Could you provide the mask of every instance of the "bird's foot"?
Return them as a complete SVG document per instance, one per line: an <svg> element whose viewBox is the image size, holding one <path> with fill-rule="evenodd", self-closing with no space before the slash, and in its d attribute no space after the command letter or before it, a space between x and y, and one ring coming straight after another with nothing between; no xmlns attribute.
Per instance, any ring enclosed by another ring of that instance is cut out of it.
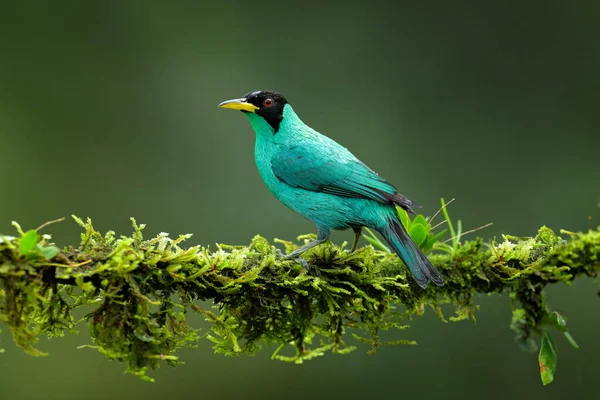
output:
<svg viewBox="0 0 600 400"><path fill-rule="evenodd" d="M282 253L284 252L277 248L275 250L277 256L287 260L291 260L295 261L304 267L307 271L311 271L311 267L307 260L303 258L292 253L288 254Z"/></svg>

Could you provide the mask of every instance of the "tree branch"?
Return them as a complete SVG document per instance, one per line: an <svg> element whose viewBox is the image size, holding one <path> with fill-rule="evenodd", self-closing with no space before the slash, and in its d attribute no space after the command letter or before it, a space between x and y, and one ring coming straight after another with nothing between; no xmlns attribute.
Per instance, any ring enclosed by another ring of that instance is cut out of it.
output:
<svg viewBox="0 0 600 400"><path fill-rule="evenodd" d="M116 239L113 231L103 235L95 231L90 221L75 220L85 229L80 246L58 250L50 242L50 237L18 229L21 237L0 239L0 320L8 326L17 345L31 355L44 355L35 346L38 335L61 336L77 327L72 311L83 306L91 307L91 312L86 316L95 348L108 358L126 362L128 372L149 380L145 370L157 367L163 361L172 365L180 363L175 355L177 349L195 345L201 335L186 322L186 312L201 313L211 324L211 330L201 336L213 342L214 352L225 354L254 354L265 343L274 343L279 346L273 358L299 363L328 352L347 353L355 348L345 342L348 333L372 346L372 351L383 344L379 337L380 330L406 327L406 317L423 314L426 305L432 307L440 318L444 319L440 306L447 303L455 306L452 322L475 317L473 295L477 293L498 293L512 298L513 316L512 326L525 348L535 348L534 336L547 337L552 326L568 335L565 319L545 305L543 291L548 284L570 282L580 275L595 276L600 268L600 232L574 233L563 231L566 241L544 226L534 238L516 238L508 236L499 244L486 244L481 239L465 242L446 254L434 254L429 257L446 279L445 286L423 290L416 285L396 256L367 246L351 254L345 249L328 242L308 252L304 257L311 267L308 271L298 262L280 259L273 244L257 235L248 247L220 245L214 253L202 246L180 247L190 234L171 239L166 233L145 241L142 236L143 225L138 226L133 219L133 234ZM545 348L551 340L543 342L539 360L543 381L545 372L555 373ZM286 347L293 349L291 355L283 356L279 352ZM289 242L282 242L289 252L298 246ZM202 300L211 300L212 307L203 306ZM403 339L392 343L415 344ZM366 337L358 336L357 332L367 332Z"/></svg>

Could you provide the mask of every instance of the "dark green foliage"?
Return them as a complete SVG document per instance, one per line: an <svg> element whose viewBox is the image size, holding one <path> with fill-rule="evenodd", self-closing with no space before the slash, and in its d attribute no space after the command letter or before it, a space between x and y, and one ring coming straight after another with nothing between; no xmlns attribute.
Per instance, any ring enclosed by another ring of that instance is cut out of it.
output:
<svg viewBox="0 0 600 400"><path fill-rule="evenodd" d="M49 242L50 238L33 231L19 231L19 237L0 240L0 319L10 330L16 343L31 355L43 355L35 346L39 334L58 336L75 329L74 309L84 306L91 311L86 318L96 348L108 358L125 362L129 372L148 380L146 370L164 363L178 364L177 349L196 345L201 335L186 322L186 312L198 312L211 324L211 331L202 335L213 342L215 352L228 355L254 354L266 343L276 344L274 358L299 363L329 352L346 354L355 348L345 341L352 337L371 344L373 351L382 344L378 332L391 328L406 329L409 316L421 315L428 304L442 319L441 304L453 304L455 309L454 321L473 318L477 308L472 302L475 293L497 293L513 299L513 326L520 342L533 348L533 337L543 338L540 360L547 370L541 374L545 383L552 379L556 361L548 330L552 327L568 335L564 317L549 310L544 301L543 290L548 283L569 283L578 275L595 276L600 268L600 232L569 233L566 242L546 227L541 228L536 237L518 239L506 235L501 243L488 245L480 239L452 245L451 251L430 256L433 263L444 275L447 284L441 287L419 288L396 256L368 245L349 255L347 249L328 242L307 252L304 257L312 267L309 271L295 261L282 260L271 243L257 235L248 247L220 245L214 252L199 246L184 249L181 245L190 235L171 239L165 233L149 240L143 239L141 227L133 221L133 235L116 238L112 231L102 235L90 223L74 218L85 229L80 246L59 251ZM426 220L417 217L410 224L423 226L425 232L410 231L425 246L433 235ZM201 306L203 300L210 300L214 305L212 309ZM282 242L289 251L298 246L289 242ZM388 344L414 342L401 339ZM430 244L434 250L439 237Z"/></svg>

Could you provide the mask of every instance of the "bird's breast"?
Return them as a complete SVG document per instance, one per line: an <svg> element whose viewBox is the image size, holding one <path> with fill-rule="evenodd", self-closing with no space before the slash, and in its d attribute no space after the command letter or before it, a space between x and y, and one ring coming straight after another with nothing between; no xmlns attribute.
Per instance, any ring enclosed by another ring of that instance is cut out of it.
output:
<svg viewBox="0 0 600 400"><path fill-rule="evenodd" d="M271 142L262 139L258 134L255 147L255 161L260 175L268 188L275 196L279 198L278 194L283 188L279 186L283 183L276 177L273 171L271 162L277 151L277 145Z"/></svg>
<svg viewBox="0 0 600 400"><path fill-rule="evenodd" d="M314 206L315 202L311 199L314 194L299 188L293 187L282 181L274 174L272 164L273 158L278 154L277 152L281 150L278 144L257 137L257 141L255 149L255 160L259 173L268 189L274 196L286 206L294 211L303 215L309 218L310 208Z"/></svg>

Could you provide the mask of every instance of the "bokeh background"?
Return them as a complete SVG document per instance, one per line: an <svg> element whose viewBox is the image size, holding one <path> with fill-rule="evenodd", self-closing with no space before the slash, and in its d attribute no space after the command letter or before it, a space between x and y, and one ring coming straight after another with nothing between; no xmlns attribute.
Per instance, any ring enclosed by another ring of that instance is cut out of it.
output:
<svg viewBox="0 0 600 400"><path fill-rule="evenodd" d="M31 229L48 220L73 214L94 219L97 229L129 233L129 216L149 225L146 232L194 233L193 244L247 244L254 234L289 239L314 230L310 223L286 209L266 190L253 163L254 134L242 114L215 108L219 102L259 88L283 92L306 122L349 148L361 159L423 205L428 216L437 210L440 197L458 198L449 211L469 229L493 221L494 226L478 234L490 239L504 233L533 236L544 223L554 229L585 230L600 225L599 199L600 93L600 3L596 1L477 2L473 1L322 2L194 1L144 1L87 2L43 1L2 2L0 9L0 232L12 233L11 219ZM509 330L509 300L498 296L479 296L477 322L443 323L430 312L393 337L418 340L419 346L383 348L369 357L364 346L347 357L330 355L298 366L270 361L271 348L254 357L225 357L212 354L209 341L198 342L198 348L179 353L186 365L175 368L164 367L152 373L158 383L148 384L122 374L125 366L106 360L93 350L75 348L90 341L84 324L81 334L39 343L51 356L36 360L17 349L5 327L0 337L0 398L5 399L315 399L428 398L447 399L532 399L593 398L597 396L600 314L597 281L581 279L569 287L552 287L546 296L549 304L569 317L570 330L582 348L577 352L558 337L559 359L556 382L542 388L535 354L522 353ZM59 245L78 243L79 230L71 220L48 228ZM348 232L333 234L334 241L351 240Z"/></svg>

